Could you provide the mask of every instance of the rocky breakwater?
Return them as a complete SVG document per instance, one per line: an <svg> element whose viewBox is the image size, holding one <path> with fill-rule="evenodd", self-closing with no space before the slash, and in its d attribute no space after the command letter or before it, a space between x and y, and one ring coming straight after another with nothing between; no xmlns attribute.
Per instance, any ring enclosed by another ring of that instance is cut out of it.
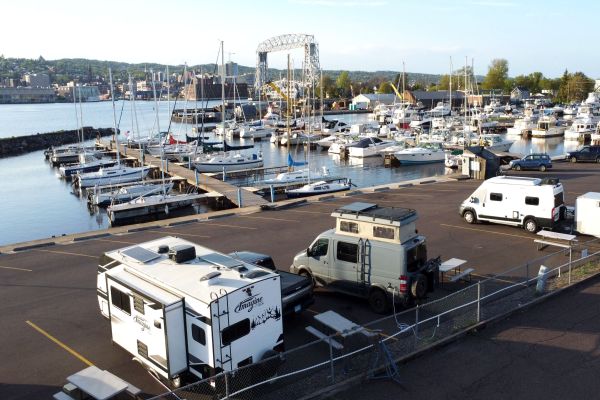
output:
<svg viewBox="0 0 600 400"><path fill-rule="evenodd" d="M33 135L4 138L0 138L0 157L7 157L14 156L33 151L43 150L53 146L55 147L79 142L81 134L80 130L63 130L54 132L40 133ZM113 128L102 128L84 127L83 130L84 141L95 139L99 137L109 136L113 134Z"/></svg>

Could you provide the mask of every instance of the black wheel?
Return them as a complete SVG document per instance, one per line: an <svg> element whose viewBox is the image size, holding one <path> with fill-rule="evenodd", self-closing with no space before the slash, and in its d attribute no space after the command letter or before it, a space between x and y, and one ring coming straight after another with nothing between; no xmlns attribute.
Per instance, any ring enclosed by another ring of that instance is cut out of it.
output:
<svg viewBox="0 0 600 400"><path fill-rule="evenodd" d="M315 282L314 278L311 273L306 270L303 270L299 272L299 274L300 276L308 278L311 280L312 288L314 289L316 285L315 286Z"/></svg>
<svg viewBox="0 0 600 400"><path fill-rule="evenodd" d="M545 165L540 165L539 170L541 172L545 172L547 168L546 167Z"/></svg>
<svg viewBox="0 0 600 400"><path fill-rule="evenodd" d="M598 158L596 158L596 163L600 163L600 157Z"/></svg>
<svg viewBox="0 0 600 400"><path fill-rule="evenodd" d="M476 216L474 212L470 210L466 210L463 214L463 217L466 222L470 224L472 224L476 222L477 220Z"/></svg>
<svg viewBox="0 0 600 400"><path fill-rule="evenodd" d="M423 299L426 297L427 289L427 279L425 275L419 274L413 281L411 285L411 293L414 298L419 299Z"/></svg>
<svg viewBox="0 0 600 400"><path fill-rule="evenodd" d="M517 164L514 169L517 171L521 171L522 169L522 167L518 164Z"/></svg>
<svg viewBox="0 0 600 400"><path fill-rule="evenodd" d="M571 157L570 160L571 163L575 163L577 162L577 158L575 157Z"/></svg>
<svg viewBox="0 0 600 400"><path fill-rule="evenodd" d="M379 314L383 314L387 312L388 308L388 302L387 295L380 289L373 289L370 293L368 298L369 304L371 308L375 313Z"/></svg>
<svg viewBox="0 0 600 400"><path fill-rule="evenodd" d="M538 225L535 219L533 218L529 218L524 221L524 229L528 232L532 233L536 233L538 230Z"/></svg>

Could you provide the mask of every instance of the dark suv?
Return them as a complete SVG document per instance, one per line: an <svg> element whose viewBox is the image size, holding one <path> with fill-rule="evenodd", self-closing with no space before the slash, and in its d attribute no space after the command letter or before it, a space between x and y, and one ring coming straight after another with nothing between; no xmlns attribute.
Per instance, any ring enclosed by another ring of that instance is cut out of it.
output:
<svg viewBox="0 0 600 400"><path fill-rule="evenodd" d="M509 168L517 171L530 169L531 170L538 170L543 172L552 167L552 162L550 157L546 154L530 154L520 159L510 161Z"/></svg>
<svg viewBox="0 0 600 400"><path fill-rule="evenodd" d="M600 145L586 145L576 151L567 153L567 159L572 162L575 163L579 161L585 161L596 162L600 163Z"/></svg>

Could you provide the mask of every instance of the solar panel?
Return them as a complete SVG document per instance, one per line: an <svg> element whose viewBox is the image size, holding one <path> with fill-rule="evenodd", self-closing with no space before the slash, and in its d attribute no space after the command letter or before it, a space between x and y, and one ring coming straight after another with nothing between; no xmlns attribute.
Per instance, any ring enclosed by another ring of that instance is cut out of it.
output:
<svg viewBox="0 0 600 400"><path fill-rule="evenodd" d="M342 207L337 210L338 211L353 212L359 212L367 210L373 208L377 207L377 205L372 203L359 202L355 202L350 204L349 204Z"/></svg>
<svg viewBox="0 0 600 400"><path fill-rule="evenodd" d="M243 264L241 261L225 255L216 253L210 253L199 258L202 260L210 263L216 265L228 268L231 268L239 266Z"/></svg>
<svg viewBox="0 0 600 400"><path fill-rule="evenodd" d="M122 251L121 253L142 263L146 263L160 257L159 254L141 247L140 246L136 246Z"/></svg>

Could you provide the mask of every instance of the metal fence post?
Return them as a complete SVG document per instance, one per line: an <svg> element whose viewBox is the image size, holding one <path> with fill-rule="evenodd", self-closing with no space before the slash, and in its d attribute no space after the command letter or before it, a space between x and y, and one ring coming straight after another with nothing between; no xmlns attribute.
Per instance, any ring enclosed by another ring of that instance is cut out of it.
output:
<svg viewBox="0 0 600 400"><path fill-rule="evenodd" d="M335 383L334 360L333 355L333 351L332 340L331 336L328 337L328 341L330 356L330 367L331 377L332 383Z"/></svg>
<svg viewBox="0 0 600 400"><path fill-rule="evenodd" d="M572 246L569 246L569 264L568 281L569 286L571 283L571 278L572 260Z"/></svg>
<svg viewBox="0 0 600 400"><path fill-rule="evenodd" d="M222 177L222 181L225 182L226 180L226 175L225 168L223 165Z"/></svg>
<svg viewBox="0 0 600 400"><path fill-rule="evenodd" d="M225 397L223 398L228 399L229 397L229 383L228 374L225 370L224 374L225 388Z"/></svg>
<svg viewBox="0 0 600 400"><path fill-rule="evenodd" d="M199 182L198 171L196 170L194 171L195 175L195 182L196 186L199 186Z"/></svg>
<svg viewBox="0 0 600 400"><path fill-rule="evenodd" d="M270 187L270 191L271 203L274 203L275 200L274 199L275 194L274 191L274 187L271 183Z"/></svg>
<svg viewBox="0 0 600 400"><path fill-rule="evenodd" d="M242 193L241 188L238 188L237 191L238 207L241 208L242 208Z"/></svg>
<svg viewBox="0 0 600 400"><path fill-rule="evenodd" d="M477 283L477 322L479 323L481 320L481 283L479 280Z"/></svg>

